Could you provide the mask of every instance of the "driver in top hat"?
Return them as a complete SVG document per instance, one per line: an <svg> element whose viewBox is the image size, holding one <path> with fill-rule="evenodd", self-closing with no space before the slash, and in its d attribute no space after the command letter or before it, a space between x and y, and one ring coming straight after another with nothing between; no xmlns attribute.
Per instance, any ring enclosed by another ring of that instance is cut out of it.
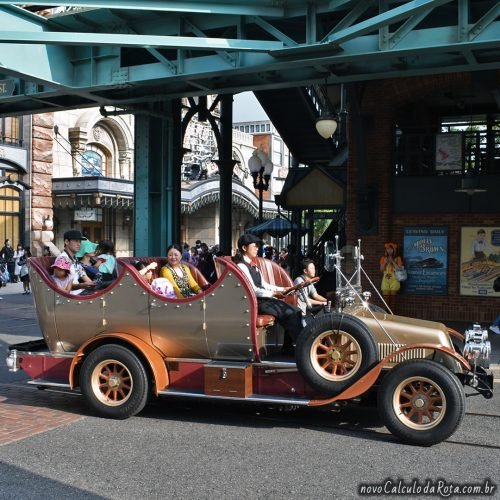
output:
<svg viewBox="0 0 500 500"><path fill-rule="evenodd" d="M258 308L258 314L267 314L275 316L277 321L285 330L285 338L283 349L283 354L293 354L294 351L293 344L297 339L302 329L302 313L300 309L281 300L290 289L269 284L263 278L256 264L256 260L259 248L262 242L258 237L252 234L247 233L239 237L238 246L237 264L247 277L252 285L257 298Z"/></svg>

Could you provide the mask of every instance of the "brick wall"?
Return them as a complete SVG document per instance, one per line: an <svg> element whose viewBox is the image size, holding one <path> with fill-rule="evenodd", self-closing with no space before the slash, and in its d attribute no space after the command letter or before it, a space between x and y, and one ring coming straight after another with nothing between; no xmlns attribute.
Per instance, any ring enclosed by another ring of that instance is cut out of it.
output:
<svg viewBox="0 0 500 500"><path fill-rule="evenodd" d="M374 282L379 285L381 278L378 261L384 250L383 242L394 241L401 247L403 240L403 226L435 225L448 226L448 296L407 295L401 292L398 297L397 313L433 320L458 321L474 321L491 322L500 312L500 298L488 298L459 296L460 232L462 226L500 226L500 213L482 214L394 214L392 208L393 126L398 123L433 125L433 111L426 106L426 97L438 92L455 91L470 86L472 76L468 73L365 82L359 107L363 119L366 148L365 152L356 150L351 139L356 131L349 129L350 143L350 153L348 166L347 215L347 243L352 243L361 237L363 253L365 257L364 266ZM356 225L358 184L361 160L366 162L367 184L374 183L377 187L378 231L373 235L360 236Z"/></svg>

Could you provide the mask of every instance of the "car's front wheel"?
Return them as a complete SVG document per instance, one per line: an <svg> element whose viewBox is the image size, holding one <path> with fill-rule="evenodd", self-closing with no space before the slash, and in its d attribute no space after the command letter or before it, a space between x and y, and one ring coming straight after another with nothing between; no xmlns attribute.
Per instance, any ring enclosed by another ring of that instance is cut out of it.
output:
<svg viewBox="0 0 500 500"><path fill-rule="evenodd" d="M459 425L465 413L465 397L463 389L457 377L446 368L431 360L410 360L397 365L387 373L382 382L378 396L378 403L379 413L386 427L397 437L402 441L411 444L429 446L440 442L451 436Z"/></svg>
<svg viewBox="0 0 500 500"><path fill-rule="evenodd" d="M362 376L377 360L377 350L375 342L368 327L362 321L355 317L341 314L331 314L316 318L304 328L297 341L296 355L297 367L310 386L321 392L333 395L339 394Z"/></svg>
<svg viewBox="0 0 500 500"><path fill-rule="evenodd" d="M104 345L93 350L84 361L80 374L80 382L81 390L89 406L101 416L111 418L124 419L139 413L145 406L149 393L150 384L148 375L142 362L134 352L122 345Z"/></svg>

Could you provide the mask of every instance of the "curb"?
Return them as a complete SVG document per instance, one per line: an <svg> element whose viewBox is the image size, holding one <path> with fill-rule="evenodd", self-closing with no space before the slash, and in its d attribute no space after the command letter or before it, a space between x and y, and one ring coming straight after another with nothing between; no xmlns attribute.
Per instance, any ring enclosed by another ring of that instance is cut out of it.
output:
<svg viewBox="0 0 500 500"><path fill-rule="evenodd" d="M500 383L500 364L491 364L489 368L493 375L494 382Z"/></svg>

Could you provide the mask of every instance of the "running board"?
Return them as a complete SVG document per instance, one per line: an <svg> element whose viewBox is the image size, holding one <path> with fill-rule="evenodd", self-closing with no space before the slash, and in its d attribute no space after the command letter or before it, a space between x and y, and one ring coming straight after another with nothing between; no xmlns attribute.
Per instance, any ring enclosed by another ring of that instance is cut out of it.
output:
<svg viewBox="0 0 500 500"><path fill-rule="evenodd" d="M27 381L27 384L31 385L47 387L62 388L67 389L71 389L70 384L53 382L39 379L37 380L31 380Z"/></svg>
<svg viewBox="0 0 500 500"><path fill-rule="evenodd" d="M239 401L258 403L270 403L287 405L307 406L310 400L293 398L275 397L276 396L253 395L246 397L233 397L229 396L207 395L203 393L194 391L184 391L173 389L165 389L167 390L158 391L158 395L166 396L189 397L193 398L226 400Z"/></svg>

